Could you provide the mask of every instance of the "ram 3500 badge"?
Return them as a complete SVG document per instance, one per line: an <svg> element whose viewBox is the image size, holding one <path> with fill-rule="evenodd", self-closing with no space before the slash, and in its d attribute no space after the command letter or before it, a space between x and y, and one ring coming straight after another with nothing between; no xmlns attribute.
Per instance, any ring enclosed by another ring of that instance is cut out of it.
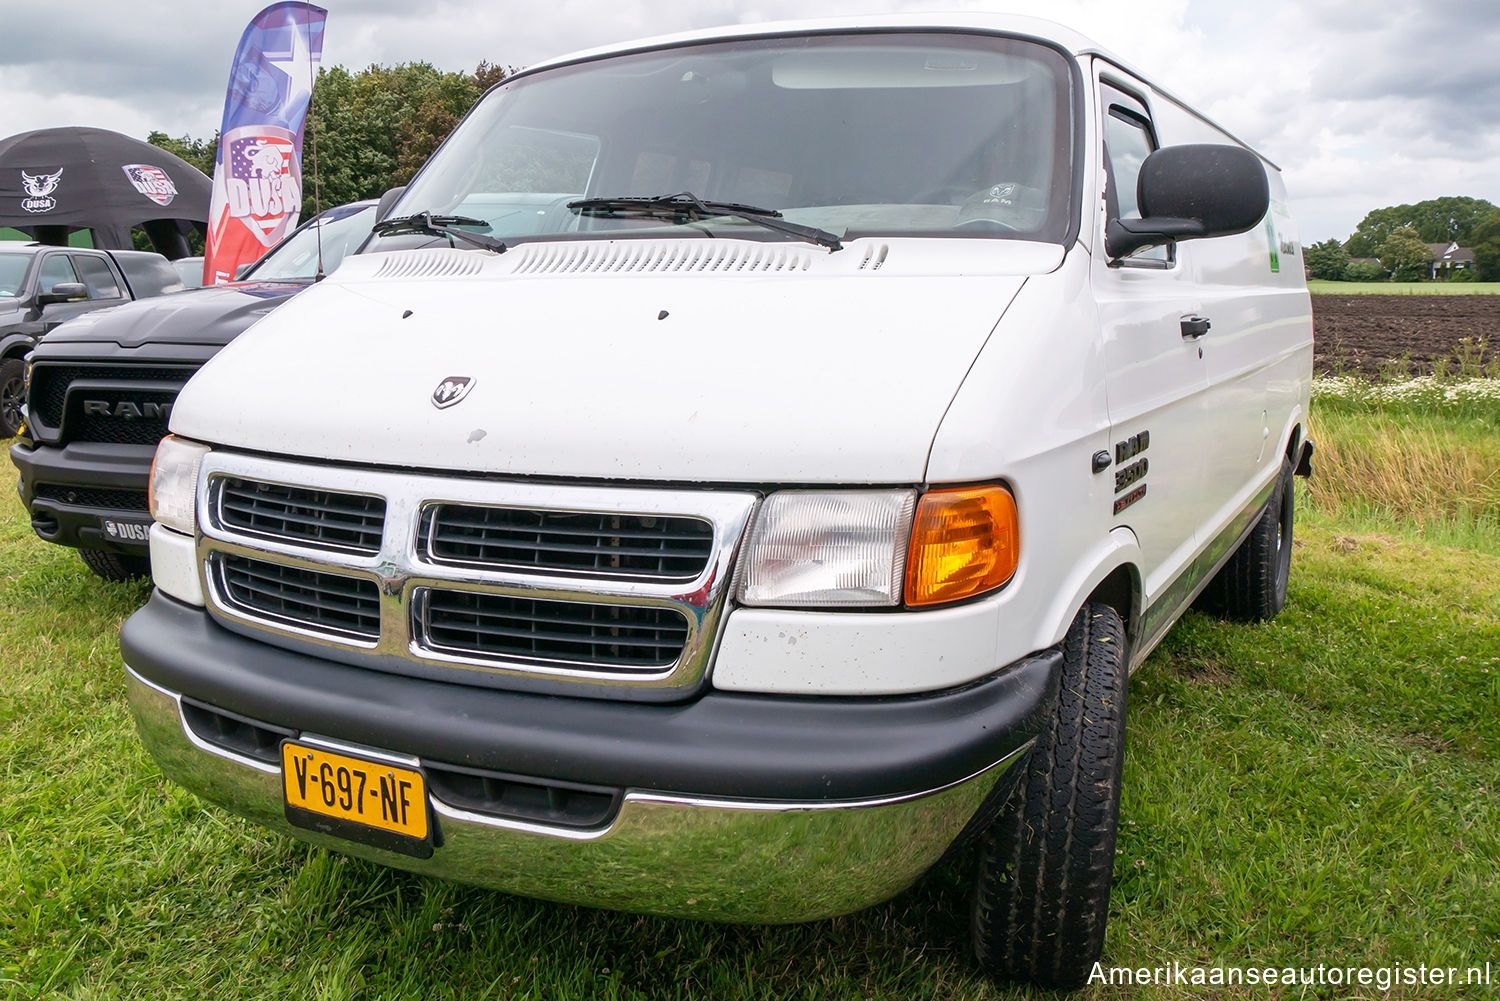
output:
<svg viewBox="0 0 1500 1001"><path fill-rule="evenodd" d="M1049 24L976 15L935 21L899 17L724 29L585 53L519 72L488 93L411 183L367 250L208 363L180 394L153 470L151 552L157 591L121 634L131 701L142 737L166 773L192 790L282 832L396 866L555 900L724 921L792 922L845 913L888 898L977 841L972 931L978 961L996 974L1056 985L1080 985L1103 947L1120 790L1128 674L1194 599L1236 618L1271 618L1285 599L1291 549L1293 469L1305 468L1312 323L1295 250L1270 269L1264 215L1284 188L1275 166L1081 37Z"/></svg>

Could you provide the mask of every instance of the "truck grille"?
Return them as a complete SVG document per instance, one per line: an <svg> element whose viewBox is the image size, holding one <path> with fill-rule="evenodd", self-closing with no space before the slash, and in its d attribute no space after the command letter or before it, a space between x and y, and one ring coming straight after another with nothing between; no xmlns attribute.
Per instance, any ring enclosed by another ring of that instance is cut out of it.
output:
<svg viewBox="0 0 1500 1001"><path fill-rule="evenodd" d="M600 697L627 689L632 700L680 699L703 683L724 617L737 550L758 498L744 491L626 487L419 474L412 471L306 463L215 449L202 459L199 504L205 512L197 545L208 608L215 618L296 650L315 644L321 656L358 667L482 686L579 693Z"/></svg>
<svg viewBox="0 0 1500 1001"><path fill-rule="evenodd" d="M99 509L107 509L138 512L146 512L148 508L148 496L145 490L87 488L60 484L37 484L34 494L35 498Z"/></svg>
<svg viewBox="0 0 1500 1001"><path fill-rule="evenodd" d="M213 561L218 573L223 595L230 603L253 614L317 633L372 641L378 638L380 630L379 586L372 580L302 569L229 554L216 554Z"/></svg>
<svg viewBox="0 0 1500 1001"><path fill-rule="evenodd" d="M713 525L699 519L620 514L585 513L441 504L430 507L424 516L423 554L435 562L458 565L664 580L690 580L701 574L713 553Z"/></svg>
<svg viewBox="0 0 1500 1001"><path fill-rule="evenodd" d="M308 547L373 554L379 552L385 516L385 501L377 497L308 489L231 477L219 477L213 482L214 503L220 523L246 534Z"/></svg>
<svg viewBox="0 0 1500 1001"><path fill-rule="evenodd" d="M444 653L480 659L524 659L624 668L659 668L676 662L689 636L689 624L682 614L669 608L526 599L502 595L432 589L419 596L414 630L419 643Z"/></svg>
<svg viewBox="0 0 1500 1001"><path fill-rule="evenodd" d="M148 366L60 364L40 360L32 365L28 393L28 407L34 429L50 442L49 431L59 442L84 441L123 444L154 444L166 433L167 413L181 388L197 369L192 366ZM86 413L83 405L85 396L110 404L111 416ZM141 416L112 415L123 401L132 404L141 411Z"/></svg>

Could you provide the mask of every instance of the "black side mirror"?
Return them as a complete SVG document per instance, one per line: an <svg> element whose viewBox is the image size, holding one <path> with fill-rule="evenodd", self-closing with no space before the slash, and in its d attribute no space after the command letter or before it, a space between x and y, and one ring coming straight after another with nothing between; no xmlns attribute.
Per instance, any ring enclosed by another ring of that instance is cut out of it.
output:
<svg viewBox="0 0 1500 1001"><path fill-rule="evenodd" d="M88 298L87 286L81 283L57 283L48 291L39 293L35 299L38 306L60 303L82 301Z"/></svg>
<svg viewBox="0 0 1500 1001"><path fill-rule="evenodd" d="M395 203L406 190L406 186L399 186L387 190L379 199L376 210L376 222L384 220Z"/></svg>
<svg viewBox="0 0 1500 1001"><path fill-rule="evenodd" d="M1193 144L1160 148L1144 160L1137 184L1137 201L1143 218L1110 221L1106 230L1106 252L1115 260L1145 247L1186 240L1244 233L1259 224L1269 210L1269 184L1260 157L1239 146Z"/></svg>

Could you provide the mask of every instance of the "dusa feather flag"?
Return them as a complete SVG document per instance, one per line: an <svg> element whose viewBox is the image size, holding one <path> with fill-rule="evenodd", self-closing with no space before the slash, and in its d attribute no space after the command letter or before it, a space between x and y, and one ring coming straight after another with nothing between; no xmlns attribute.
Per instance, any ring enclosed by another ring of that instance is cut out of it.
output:
<svg viewBox="0 0 1500 1001"><path fill-rule="evenodd" d="M204 284L230 282L239 266L255 261L295 226L302 206L301 154L305 119L310 104L315 68L320 61L327 10L299 0L272 4L254 17L242 36L232 68L221 127L214 175L204 267Z"/></svg>

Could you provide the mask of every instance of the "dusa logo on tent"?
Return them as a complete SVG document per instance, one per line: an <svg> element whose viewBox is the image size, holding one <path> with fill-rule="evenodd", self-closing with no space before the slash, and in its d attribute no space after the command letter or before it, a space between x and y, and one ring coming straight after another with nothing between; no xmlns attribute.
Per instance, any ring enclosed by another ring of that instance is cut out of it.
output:
<svg viewBox="0 0 1500 1001"><path fill-rule="evenodd" d="M40 173L35 175L29 174L23 169L21 172L23 187L29 197L21 200L21 206L26 212L39 214L51 211L58 203L51 195L58 189L64 168L60 168L52 174Z"/></svg>
<svg viewBox="0 0 1500 1001"><path fill-rule="evenodd" d="M168 175L159 167L142 164L122 165L125 175L136 190L157 204L164 207L170 204L179 192Z"/></svg>

